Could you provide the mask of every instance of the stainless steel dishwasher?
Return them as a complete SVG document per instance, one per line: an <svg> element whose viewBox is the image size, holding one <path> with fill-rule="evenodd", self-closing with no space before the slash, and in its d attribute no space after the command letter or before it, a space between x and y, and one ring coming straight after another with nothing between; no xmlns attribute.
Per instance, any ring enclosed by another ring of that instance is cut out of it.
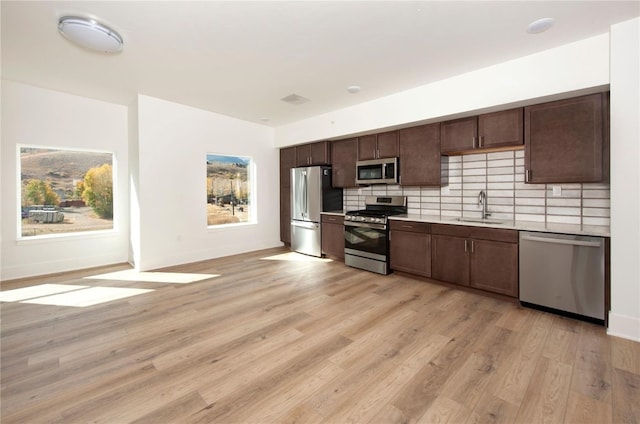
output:
<svg viewBox="0 0 640 424"><path fill-rule="evenodd" d="M526 306L539 307L600 323L604 323L605 313L605 253L604 238L598 237L532 232L520 232L519 257L519 301Z"/></svg>

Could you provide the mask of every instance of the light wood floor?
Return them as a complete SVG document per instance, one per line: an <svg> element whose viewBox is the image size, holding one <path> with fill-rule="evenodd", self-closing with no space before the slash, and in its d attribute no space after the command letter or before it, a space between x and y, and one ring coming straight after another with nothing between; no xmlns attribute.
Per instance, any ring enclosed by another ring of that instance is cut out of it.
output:
<svg viewBox="0 0 640 424"><path fill-rule="evenodd" d="M607 336L603 327L523 308L511 303L396 275L382 276L349 268L338 262L267 260L263 258L287 252L281 248L172 268L176 272L220 274L214 278L188 284L83 279L85 275L114 271L122 266L5 283L2 291L45 283L154 289L144 294L84 308L6 302L2 304L1 423L294 423L414 423L536 423L638 423L640 419L640 344Z"/></svg>

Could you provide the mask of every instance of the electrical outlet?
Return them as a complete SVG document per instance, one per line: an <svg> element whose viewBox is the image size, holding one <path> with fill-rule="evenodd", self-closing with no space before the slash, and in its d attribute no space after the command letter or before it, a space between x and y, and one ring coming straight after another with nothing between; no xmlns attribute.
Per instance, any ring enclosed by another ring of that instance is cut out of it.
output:
<svg viewBox="0 0 640 424"><path fill-rule="evenodd" d="M553 197L554 196L561 196L562 194L562 187L560 186L552 186Z"/></svg>

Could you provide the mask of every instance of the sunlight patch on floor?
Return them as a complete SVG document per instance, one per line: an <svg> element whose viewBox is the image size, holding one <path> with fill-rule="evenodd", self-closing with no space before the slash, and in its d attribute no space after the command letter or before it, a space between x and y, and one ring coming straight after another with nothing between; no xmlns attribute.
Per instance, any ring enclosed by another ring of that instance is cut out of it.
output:
<svg viewBox="0 0 640 424"><path fill-rule="evenodd" d="M300 262L331 262L331 259L315 257L294 252L285 253L261 258L263 260L293 261Z"/></svg>
<svg viewBox="0 0 640 424"><path fill-rule="evenodd" d="M61 293L87 288L88 286L53 284L42 284L38 285L15 289L0 292L0 301L7 302L14 302Z"/></svg>
<svg viewBox="0 0 640 424"><path fill-rule="evenodd" d="M120 287L95 287L75 285L53 284L42 284L33 286L10 290L0 292L0 302L14 302L34 304L62 306L84 307L112 301L129 297L153 291L152 289L119 288Z"/></svg>
<svg viewBox="0 0 640 424"><path fill-rule="evenodd" d="M149 289L121 288L116 287L92 287L84 289L78 290L47 296L40 297L22 301L21 303L62 306L82 307L91 306L150 292L155 290Z"/></svg>
<svg viewBox="0 0 640 424"><path fill-rule="evenodd" d="M86 277L88 279L98 279L124 281L161 283L186 284L196 282L221 276L218 274L201 274L187 273L165 272L140 272L133 270L125 270Z"/></svg>

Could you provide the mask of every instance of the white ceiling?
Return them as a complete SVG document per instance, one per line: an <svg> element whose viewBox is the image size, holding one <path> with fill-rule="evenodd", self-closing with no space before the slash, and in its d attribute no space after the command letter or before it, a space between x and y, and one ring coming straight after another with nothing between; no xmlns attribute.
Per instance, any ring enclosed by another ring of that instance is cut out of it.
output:
<svg viewBox="0 0 640 424"><path fill-rule="evenodd" d="M1 5L2 78L116 103L130 104L138 93L193 106L249 121L278 126L568 43L608 32L611 25L640 15L640 1L571 1L481 2L328 1L256 2L232 1L171 2L159 1L42 1L3 1ZM111 26L124 37L124 50L115 56L94 53L75 46L57 32L58 17L76 15L91 17ZM555 18L555 26L543 34L526 34L526 24L543 17ZM279 100L292 93L311 100L297 107ZM354 84L363 87L359 94L349 94L345 88Z"/></svg>

